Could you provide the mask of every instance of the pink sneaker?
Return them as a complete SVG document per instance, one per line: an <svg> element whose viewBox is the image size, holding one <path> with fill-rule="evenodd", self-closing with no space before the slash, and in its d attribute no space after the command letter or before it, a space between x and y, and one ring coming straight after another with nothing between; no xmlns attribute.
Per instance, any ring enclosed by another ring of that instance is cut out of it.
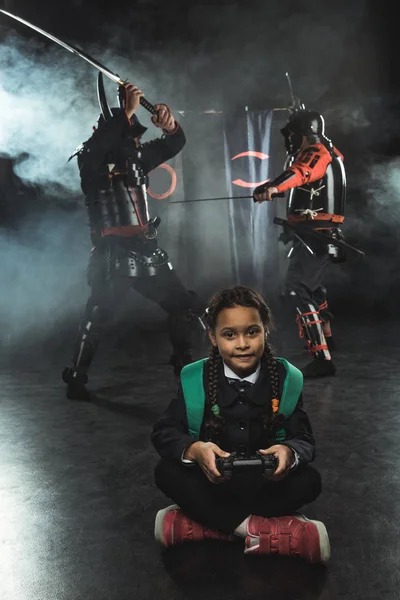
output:
<svg viewBox="0 0 400 600"><path fill-rule="evenodd" d="M327 562L330 556L330 546L328 534L325 526L322 522L308 519L299 513L295 515L271 518L266 518L255 516L250 517L248 525L248 533L245 543L245 554L265 554L287 556L299 556L312 563Z"/></svg>
<svg viewBox="0 0 400 600"><path fill-rule="evenodd" d="M233 541L235 536L225 534L216 530L210 529L186 517L177 505L172 505L157 512L155 523L155 539L164 546L167 547L189 541L199 541L211 539L214 540Z"/></svg>

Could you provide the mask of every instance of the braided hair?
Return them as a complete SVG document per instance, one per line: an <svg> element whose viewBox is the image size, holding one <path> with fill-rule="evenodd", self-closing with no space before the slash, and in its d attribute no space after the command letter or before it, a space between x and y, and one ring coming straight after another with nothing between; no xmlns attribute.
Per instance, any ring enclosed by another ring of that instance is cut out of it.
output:
<svg viewBox="0 0 400 600"><path fill-rule="evenodd" d="M227 308L232 308L236 306L248 307L256 309L266 330L273 328L273 319L270 310L262 296L253 289L243 286L237 286L220 291L209 300L205 316L206 323L211 332L215 331L218 316L221 311ZM205 428L208 439L218 439L224 429L225 424L224 420L220 414L219 407L218 373L222 360L217 346L213 346L206 364L208 379ZM274 353L267 340L265 340L264 352L261 360L266 366L269 373L272 391L272 397L270 409L263 417L263 424L266 431L275 431L285 418L279 411L279 398L280 380Z"/></svg>

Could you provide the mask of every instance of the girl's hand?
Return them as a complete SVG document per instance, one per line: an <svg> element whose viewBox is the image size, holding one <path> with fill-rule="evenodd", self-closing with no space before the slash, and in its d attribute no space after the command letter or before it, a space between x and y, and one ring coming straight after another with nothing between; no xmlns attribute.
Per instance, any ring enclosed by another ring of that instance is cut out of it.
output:
<svg viewBox="0 0 400 600"><path fill-rule="evenodd" d="M223 477L217 469L215 460L216 456L225 458L230 456L230 454L222 450L215 444L211 442L203 442L199 441L192 444L186 451L184 455L184 458L196 461L199 465L211 483L220 483L224 481Z"/></svg>
<svg viewBox="0 0 400 600"><path fill-rule="evenodd" d="M294 454L291 448L287 446L282 444L272 446L267 449L260 449L259 452L265 455L274 455L278 460L278 464L277 468L273 474L269 478L269 479L278 481L284 479L287 475L294 461Z"/></svg>

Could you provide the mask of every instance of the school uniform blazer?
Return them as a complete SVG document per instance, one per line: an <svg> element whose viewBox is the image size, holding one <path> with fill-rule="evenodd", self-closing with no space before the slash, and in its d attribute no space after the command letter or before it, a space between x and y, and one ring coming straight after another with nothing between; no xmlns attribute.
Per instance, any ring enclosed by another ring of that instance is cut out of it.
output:
<svg viewBox="0 0 400 600"><path fill-rule="evenodd" d="M221 365L219 376L219 399L220 413L225 421L225 430L217 444L226 452L240 452L253 454L257 449L270 447L276 443L273 432L265 432L262 421L262 415L270 411L272 395L272 390L268 370L265 364L262 364L259 377L255 384L241 393L231 385L225 376ZM161 457L176 459L180 461L186 448L195 441L189 433L185 402L181 384L176 396L154 426L151 438L154 446ZM281 427L285 430L286 437L284 443L298 453L299 465L313 461L315 456L315 442L308 417L303 407L301 395L293 414L283 422ZM285 375L285 367L279 363L277 364L280 381L280 396L282 392ZM205 367L203 377L204 389L208 389L208 371ZM206 442L204 419L199 439Z"/></svg>

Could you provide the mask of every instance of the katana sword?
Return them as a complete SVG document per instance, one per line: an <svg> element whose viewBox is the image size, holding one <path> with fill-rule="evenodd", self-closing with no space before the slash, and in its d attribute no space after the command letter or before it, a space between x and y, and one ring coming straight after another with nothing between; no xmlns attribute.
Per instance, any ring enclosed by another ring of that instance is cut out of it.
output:
<svg viewBox="0 0 400 600"><path fill-rule="evenodd" d="M7 11L0 9L0 12L38 32L49 39L55 42L67 50L83 59L120 86L124 88L127 81L128 80L120 78L120 76L114 73L101 63L93 58L82 50L70 44L64 42L58 38L40 28L25 20ZM153 115L157 112L154 106L142 96L139 103Z"/></svg>
<svg viewBox="0 0 400 600"><path fill-rule="evenodd" d="M169 204L188 203L200 202L213 201L225 200L234 199L249 199L253 197L248 195L246 196L224 197L209 198L191 199L187 200L173 201L169 202Z"/></svg>
<svg viewBox="0 0 400 600"><path fill-rule="evenodd" d="M354 252L359 255L365 256L365 253L357 248L349 244L343 240L328 236L321 232L310 229L305 230L301 231L293 225L289 223L284 219L276 217L273 220L274 223L292 231L296 236L303 234L306 236L314 238L319 240L326 244L330 244L337 247L347 249Z"/></svg>
<svg viewBox="0 0 400 600"><path fill-rule="evenodd" d="M206 198L196 199L183 200L177 201L172 201L168 203L170 204L183 203L193 203L197 202L216 201L222 200L239 199L251 199L254 197L251 195L245 195L245 196L223 197ZM278 194L273 194L272 197L282 197L285 195L282 193Z"/></svg>
<svg viewBox="0 0 400 600"><path fill-rule="evenodd" d="M315 256L315 254L311 247L305 242L303 238L300 237L297 233L293 231L292 233L293 235L304 248L313 256ZM293 245L287 256L287 258L289 258L293 250Z"/></svg>
<svg viewBox="0 0 400 600"><path fill-rule="evenodd" d="M292 102L292 103L288 108L289 112L292 113L305 110L305 106L300 99L295 96L293 90L292 84L290 76L288 72L285 73L287 79L290 91Z"/></svg>
<svg viewBox="0 0 400 600"><path fill-rule="evenodd" d="M234 197L228 197L208 198L188 200L178 201L172 201L168 204L189 203L220 200L241 199L249 199L254 197L252 196L236 196ZM309 253L314 256L314 252L307 244L297 233L293 233L294 237L298 240L300 244L302 244ZM282 196L285 194L275 194L272 196Z"/></svg>

